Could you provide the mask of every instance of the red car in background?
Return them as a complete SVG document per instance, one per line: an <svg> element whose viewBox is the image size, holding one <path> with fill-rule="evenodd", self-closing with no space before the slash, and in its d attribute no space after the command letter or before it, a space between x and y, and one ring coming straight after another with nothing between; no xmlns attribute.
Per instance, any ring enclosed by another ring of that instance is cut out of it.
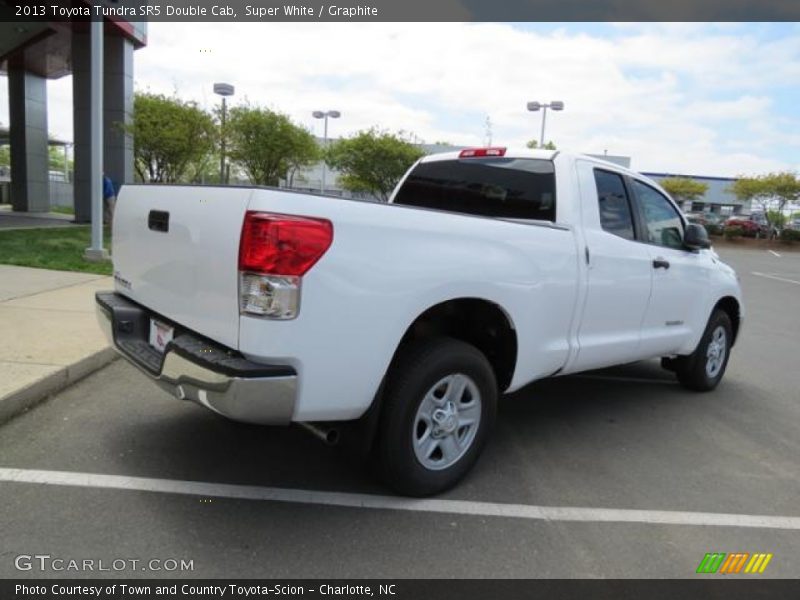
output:
<svg viewBox="0 0 800 600"><path fill-rule="evenodd" d="M769 237L769 228L764 222L763 224L745 217L733 217L725 220L725 227L737 227L741 229L745 237Z"/></svg>

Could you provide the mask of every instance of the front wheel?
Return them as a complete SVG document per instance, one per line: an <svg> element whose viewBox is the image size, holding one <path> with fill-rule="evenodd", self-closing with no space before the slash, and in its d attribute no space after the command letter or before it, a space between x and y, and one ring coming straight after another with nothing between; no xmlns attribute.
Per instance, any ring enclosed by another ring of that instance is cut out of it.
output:
<svg viewBox="0 0 800 600"><path fill-rule="evenodd" d="M473 346L449 337L414 341L401 348L387 377L377 457L384 481L398 492L414 496L432 495L452 487L472 468L483 448L495 417L498 391L493 370L485 356Z"/></svg>
<svg viewBox="0 0 800 600"><path fill-rule="evenodd" d="M698 346L691 355L678 358L674 364L674 369L680 383L686 388L697 391L709 391L714 389L722 379L727 365L733 340L731 322L729 316L723 311L718 309L713 312Z"/></svg>

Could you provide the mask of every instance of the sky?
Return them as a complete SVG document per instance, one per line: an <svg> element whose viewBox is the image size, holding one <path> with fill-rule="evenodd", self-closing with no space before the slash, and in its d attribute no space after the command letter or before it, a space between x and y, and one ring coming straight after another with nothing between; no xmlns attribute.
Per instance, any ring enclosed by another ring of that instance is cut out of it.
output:
<svg viewBox="0 0 800 600"><path fill-rule="evenodd" d="M565 150L630 156L635 170L702 175L732 176L787 169L800 170L800 24L590 23L585 24L421 23L150 23L147 46L135 53L135 89L177 95L209 109L220 100L212 92L213 82L224 81L237 86L232 102L249 102L288 114L295 122L322 136L322 124L311 117L312 110L340 110L342 118L328 122L331 137L345 136L373 126L406 133L428 143L442 141L460 145L484 145L487 140L486 119L490 118L492 145L519 146L540 134L541 114L526 111L527 101L564 101L564 112L548 112L545 138ZM49 129L57 138L72 140L71 77L48 82ZM8 124L7 84L0 82L0 122Z"/></svg>

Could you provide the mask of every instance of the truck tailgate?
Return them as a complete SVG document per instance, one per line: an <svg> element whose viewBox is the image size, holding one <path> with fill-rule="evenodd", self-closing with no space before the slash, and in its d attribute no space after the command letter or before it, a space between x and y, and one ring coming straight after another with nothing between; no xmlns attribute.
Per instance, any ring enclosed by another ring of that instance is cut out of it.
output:
<svg viewBox="0 0 800 600"><path fill-rule="evenodd" d="M252 191L247 188L138 185L124 186L115 210L113 229L113 258L116 289L119 293L177 323L232 348L237 348L239 331L238 282L238 251L242 224Z"/></svg>

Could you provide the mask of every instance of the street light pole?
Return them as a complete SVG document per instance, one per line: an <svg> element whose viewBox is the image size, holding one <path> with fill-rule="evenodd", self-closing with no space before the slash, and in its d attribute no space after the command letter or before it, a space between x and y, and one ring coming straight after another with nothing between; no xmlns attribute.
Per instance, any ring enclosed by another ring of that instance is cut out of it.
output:
<svg viewBox="0 0 800 600"><path fill-rule="evenodd" d="M544 135L545 133L546 117L548 105L543 106L542 118L539 147L544 149Z"/></svg>
<svg viewBox="0 0 800 600"><path fill-rule="evenodd" d="M215 83L213 89L215 94L220 95L222 98L220 151L220 184L228 184L227 178L225 160L226 148L226 137L225 133L227 108L226 97L234 95L235 89L233 85L225 83Z"/></svg>
<svg viewBox="0 0 800 600"><path fill-rule="evenodd" d="M534 101L528 102L527 107L528 111L534 112L542 109L542 118L539 147L544 149L545 130L547 109L550 108L556 111L560 111L564 109L564 103L561 101L552 101L549 103L542 103Z"/></svg>
<svg viewBox="0 0 800 600"><path fill-rule="evenodd" d="M226 105L226 97L222 96L221 126L220 151L220 183L227 183L225 175L225 163L226 141L225 135L226 119L227 106Z"/></svg>
<svg viewBox="0 0 800 600"><path fill-rule="evenodd" d="M326 114L324 118L324 125L323 146L327 149L328 137L328 115ZM326 164L323 159L321 182L321 193L325 193L326 168Z"/></svg>
<svg viewBox="0 0 800 600"><path fill-rule="evenodd" d="M312 114L313 117L319 119L324 119L324 127L323 146L327 149L328 139L328 118L339 118L341 115L340 111L332 110L326 111L314 111ZM322 168L320 192L323 194L325 193L326 165L324 159L322 163Z"/></svg>
<svg viewBox="0 0 800 600"><path fill-rule="evenodd" d="M85 250L84 257L91 261L100 261L108 258L108 254L103 245L103 189L104 185L103 174L103 96L102 92L103 70L103 48L104 24L102 20L95 20L90 23L90 104L91 108L90 121L90 147L89 157L90 165L91 233L91 246Z"/></svg>

